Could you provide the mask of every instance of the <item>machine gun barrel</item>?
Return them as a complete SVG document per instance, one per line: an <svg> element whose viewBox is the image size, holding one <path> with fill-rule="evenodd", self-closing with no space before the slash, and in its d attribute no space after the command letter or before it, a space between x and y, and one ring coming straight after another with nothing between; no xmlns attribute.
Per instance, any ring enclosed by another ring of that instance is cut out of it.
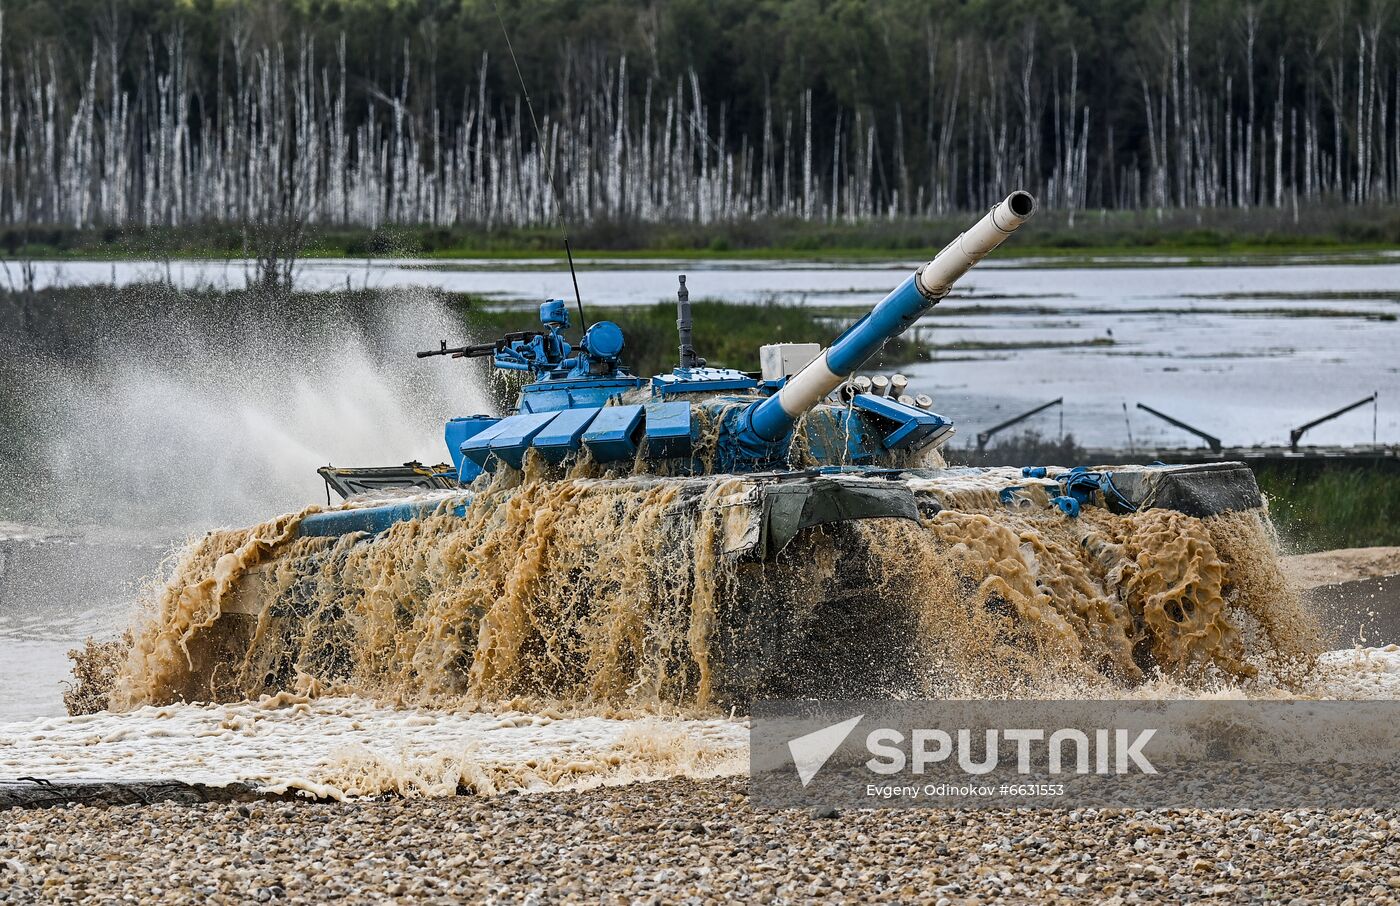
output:
<svg viewBox="0 0 1400 906"><path fill-rule="evenodd" d="M445 340L440 342L440 349L420 351L416 353L416 358L422 358L441 355L460 358L467 357L479 357L493 355L500 347L500 341L490 343L471 345L466 345L458 347L448 347Z"/></svg>
<svg viewBox="0 0 1400 906"><path fill-rule="evenodd" d="M1035 199L1026 191L1015 191L965 232L948 244L933 260L925 264L834 341L825 352L788 380L778 393L750 407L743 430L744 441L753 445L772 444L784 438L802 413L814 407L877 353L884 343L902 333L948 293L957 280L1030 217L1036 208Z"/></svg>

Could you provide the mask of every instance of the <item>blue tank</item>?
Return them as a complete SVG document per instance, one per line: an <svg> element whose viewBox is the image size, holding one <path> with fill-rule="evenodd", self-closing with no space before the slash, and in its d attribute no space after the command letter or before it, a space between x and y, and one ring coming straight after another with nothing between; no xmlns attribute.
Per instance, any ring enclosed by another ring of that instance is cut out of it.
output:
<svg viewBox="0 0 1400 906"><path fill-rule="evenodd" d="M953 435L952 421L885 382L856 376L861 368L944 297L958 279L1035 212L1032 196L1016 191L825 346L778 343L761 348L759 373L711 367L696 353L684 280L678 295L678 360L669 373L641 376L628 369L628 341L611 321L586 324L576 346L566 338L570 307L556 299L540 306L540 325L483 344L421 351L420 357L481 358L527 379L507 414L463 414L444 425L449 465L320 470L347 504L285 516L238 536L242 553L213 627L178 628L194 653L177 663L168 694L209 701L290 687L303 673L330 681L405 684L395 688L505 696L521 693L741 706L759 696L851 698L936 687L943 667L997 639L995 650L1082 652L1082 668L1134 682L1160 668L1187 672L1204 663L1247 676L1240 633L1223 615L1251 588L1266 596L1282 585L1272 561L1236 557L1241 537L1263 548L1270 530L1259 488L1245 465L950 468L930 454ZM211 534L209 564L230 538ZM979 641L960 652L964 623ZM1276 605L1253 601L1252 620Z"/></svg>

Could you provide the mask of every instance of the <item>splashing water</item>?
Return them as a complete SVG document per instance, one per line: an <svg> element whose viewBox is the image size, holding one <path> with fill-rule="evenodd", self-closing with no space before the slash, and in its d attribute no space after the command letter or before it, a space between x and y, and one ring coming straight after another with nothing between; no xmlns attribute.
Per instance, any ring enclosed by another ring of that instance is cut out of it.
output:
<svg viewBox="0 0 1400 906"><path fill-rule="evenodd" d="M575 789L680 776L703 778L738 774L747 768L746 726L728 719L686 720L650 715L629 719L627 715L503 709L494 714L391 707L352 697L317 697L283 692L254 701L225 705L182 704L0 726L0 777L39 775L56 781L100 778L107 781L146 780L156 777L218 786L236 778L270 792L301 791L317 797L336 799L390 793L413 797Z"/></svg>
<svg viewBox="0 0 1400 906"><path fill-rule="evenodd" d="M910 481L920 494L937 492L946 508L922 520L872 519L806 530L773 562L759 563L726 553L747 528L753 481L745 478L595 477L590 463L552 479L533 461L523 474L504 469L478 487L464 518L451 514L460 495L440 493L435 514L395 525L375 538L300 539L294 530L309 510L246 529L212 533L187 548L127 645L99 649L116 676L110 712L17 728L1 764L73 776L132 777L156 763L164 775L208 782L238 777L270 790L293 789L332 799L390 792L410 797L574 788L674 776L724 776L746 771L747 723L722 709L759 693L971 697L1114 698L1390 697L1400 694L1400 650L1323 654L1318 627L1282 577L1266 512L1252 511L1199 519L1160 509L1122 517L1091 509L1075 521L1051 512L1007 512L983 482L955 475Z"/></svg>
<svg viewBox="0 0 1400 906"><path fill-rule="evenodd" d="M249 522L299 505L322 490L315 469L328 463L400 463L416 458L432 464L443 459L440 425L453 414L490 409L486 394L449 370L417 367L408 353L428 336L457 336L462 328L435 294L402 289L374 295L277 296L184 294L156 287L138 287L51 301L31 314L30 337L15 337L15 360L6 363L3 376L16 384L13 432L25 449L0 452L0 463L32 478L17 505L28 520L76 525L113 525L178 533ZM63 305L83 310L65 315Z"/></svg>
<svg viewBox="0 0 1400 906"><path fill-rule="evenodd" d="M945 509L922 521L879 519L834 524L806 531L770 564L727 555L748 524L753 483L743 478L548 478L503 469L458 518L453 495L440 495L436 514L394 525L377 537L296 538L301 512L243 530L215 532L192 545L153 601L111 694L112 705L124 709L185 699L231 701L288 688L304 677L337 689L425 702L449 700L481 706L520 695L572 705L603 702L655 709L712 709L763 694L1036 695L1056 686L1122 688L1160 677L1190 684L1250 683L1299 688L1322 649L1320 629L1282 578L1267 516L1258 510L1199 519L1164 509L1117 517L1092 508L1076 521L1052 512L1012 512L989 504L986 488L922 478L921 493L940 492Z"/></svg>

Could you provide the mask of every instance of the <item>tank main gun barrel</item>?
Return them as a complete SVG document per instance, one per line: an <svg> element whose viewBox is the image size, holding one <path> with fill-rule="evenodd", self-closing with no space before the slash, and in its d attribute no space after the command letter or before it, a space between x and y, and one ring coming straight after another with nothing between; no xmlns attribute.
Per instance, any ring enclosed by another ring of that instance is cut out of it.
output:
<svg viewBox="0 0 1400 906"><path fill-rule="evenodd" d="M901 334L948 293L957 280L1010 235L1035 212L1035 199L1026 191L1015 191L965 232L948 244L933 260L925 264L834 341L827 350L786 382L778 393L752 406L745 416L742 441L749 445L773 444L785 437L799 416L815 406L874 356L887 341Z"/></svg>

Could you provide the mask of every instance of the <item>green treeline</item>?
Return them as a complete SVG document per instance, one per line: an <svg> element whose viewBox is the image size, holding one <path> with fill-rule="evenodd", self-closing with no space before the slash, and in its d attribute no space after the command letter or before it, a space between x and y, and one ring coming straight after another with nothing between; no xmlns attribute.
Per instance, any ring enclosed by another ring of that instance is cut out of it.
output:
<svg viewBox="0 0 1400 906"><path fill-rule="evenodd" d="M0 44L0 221L13 224L178 226L196 222L297 221L376 228L388 223L528 226L549 223L561 212L578 221L713 223L773 217L826 222L933 216L985 206L1016 184L1032 189L1054 210L1283 207L1318 203L1387 204L1400 197L1400 5L1386 0L621 0L520 0L498 4L476 0L247 0L10 0ZM506 40L506 31L534 107L532 119Z"/></svg>

